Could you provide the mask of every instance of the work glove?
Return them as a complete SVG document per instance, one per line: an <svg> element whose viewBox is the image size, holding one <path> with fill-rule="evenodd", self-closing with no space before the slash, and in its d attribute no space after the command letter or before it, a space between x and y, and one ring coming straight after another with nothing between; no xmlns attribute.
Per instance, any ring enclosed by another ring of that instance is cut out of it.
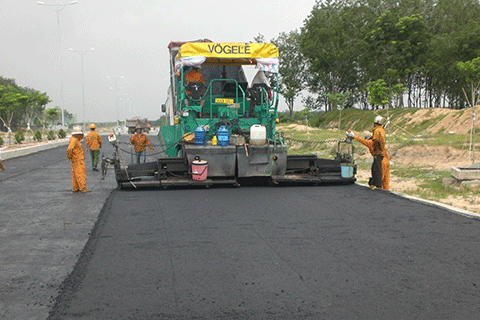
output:
<svg viewBox="0 0 480 320"><path fill-rule="evenodd" d="M350 130L349 129L346 133L347 138L348 138L352 139L354 136L354 132Z"/></svg>

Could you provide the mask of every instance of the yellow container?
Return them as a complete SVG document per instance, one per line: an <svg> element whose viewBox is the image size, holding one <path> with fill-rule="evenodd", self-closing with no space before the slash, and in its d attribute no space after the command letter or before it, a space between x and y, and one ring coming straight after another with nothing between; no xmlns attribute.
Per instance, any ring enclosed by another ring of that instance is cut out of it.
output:
<svg viewBox="0 0 480 320"><path fill-rule="evenodd" d="M217 145L218 140L216 135L214 135L212 139L212 145L215 146Z"/></svg>

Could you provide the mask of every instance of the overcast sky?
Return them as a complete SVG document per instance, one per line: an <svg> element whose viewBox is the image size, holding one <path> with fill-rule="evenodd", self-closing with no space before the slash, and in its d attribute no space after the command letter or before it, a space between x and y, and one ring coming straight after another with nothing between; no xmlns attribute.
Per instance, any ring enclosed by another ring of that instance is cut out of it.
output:
<svg viewBox="0 0 480 320"><path fill-rule="evenodd" d="M267 41L278 36L282 32L287 32L301 27L313 8L316 0L244 0L240 1L218 0L78 0L77 4L68 5L58 11L60 24L57 23L57 7L47 5L71 3L65 0L43 1L46 5L40 5L34 0L0 0L0 76L15 79L19 86L32 88L47 93L52 101L46 108L62 105L61 83L63 82L63 97L65 109L77 116L77 121L82 122L84 109L87 122L121 120L134 116L140 116L155 120L161 116L161 104L166 101L169 82L168 45L171 41L184 41L207 38L215 42L249 42L261 32ZM85 109L82 97L82 56L83 58ZM59 51L58 25L61 34Z"/></svg>

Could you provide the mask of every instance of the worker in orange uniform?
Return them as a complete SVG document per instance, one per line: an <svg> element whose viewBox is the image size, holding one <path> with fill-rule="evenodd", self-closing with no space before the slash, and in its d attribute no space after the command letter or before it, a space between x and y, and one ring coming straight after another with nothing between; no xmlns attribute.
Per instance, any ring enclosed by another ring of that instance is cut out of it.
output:
<svg viewBox="0 0 480 320"><path fill-rule="evenodd" d="M142 134L142 128L140 125L136 125L135 132L134 136L130 139L131 144L135 145L134 146L134 150L136 155L136 162L137 164L146 162L146 146L148 146L151 150L155 150L154 149L151 145L147 137L143 132Z"/></svg>
<svg viewBox="0 0 480 320"><path fill-rule="evenodd" d="M99 157L101 145L102 140L99 134L95 131L96 129L96 125L92 123L91 125L90 123L90 131L87 135L86 140L86 148L87 152L90 152L92 163L92 170L98 171L97 166L99 161Z"/></svg>
<svg viewBox="0 0 480 320"><path fill-rule="evenodd" d="M90 190L86 188L86 175L84 159L84 152L81 143L82 139L83 141L84 134L82 130L79 126L73 128L72 134L67 151L67 161L72 161L72 192L90 192Z"/></svg>
<svg viewBox="0 0 480 320"><path fill-rule="evenodd" d="M354 135L353 131L349 130L347 132L347 137L352 138L367 146L374 159L372 166L372 179L369 183L371 189L382 188L386 190L389 190L390 174L390 164L388 152L385 147L385 132L381 124L383 119L380 115L374 118L374 128L372 136L368 139L363 139Z"/></svg>
<svg viewBox="0 0 480 320"><path fill-rule="evenodd" d="M202 74L200 72L200 65L196 65L198 66L193 66L193 70L186 74L185 78L186 82L186 86L187 86L191 83L200 83L203 85L205 84L203 78ZM187 89L186 93L190 96L192 95L192 91ZM188 98L185 98L185 103L188 107L189 103L189 102ZM204 103L204 99L203 98L200 102L200 106L203 107Z"/></svg>

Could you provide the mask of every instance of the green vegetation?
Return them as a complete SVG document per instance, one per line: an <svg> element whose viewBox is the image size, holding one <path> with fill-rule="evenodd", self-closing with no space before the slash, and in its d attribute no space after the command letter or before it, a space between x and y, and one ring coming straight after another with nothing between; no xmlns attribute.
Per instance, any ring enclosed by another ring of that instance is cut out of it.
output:
<svg viewBox="0 0 480 320"><path fill-rule="evenodd" d="M16 144L21 144L25 139L24 132L20 130L18 130L14 135L14 139Z"/></svg>
<svg viewBox="0 0 480 320"><path fill-rule="evenodd" d="M66 132L62 129L60 129L57 134L60 139L62 139L66 137Z"/></svg>
<svg viewBox="0 0 480 320"><path fill-rule="evenodd" d="M39 142L42 141L42 135L41 130L40 132L39 130L35 132L34 135L34 140Z"/></svg>
<svg viewBox="0 0 480 320"><path fill-rule="evenodd" d="M54 131L52 130L51 130L47 132L47 139L50 140L55 140L56 136Z"/></svg>
<svg viewBox="0 0 480 320"><path fill-rule="evenodd" d="M404 167L392 166L391 170L391 174L406 180L411 179L416 179L421 181L416 190L408 190L404 193L417 197L434 201L438 201L446 198L449 196L468 198L472 194L480 194L480 191L465 190L461 191L451 188L447 188L443 186L443 178L450 178L451 176L449 171L437 171L423 168L413 167Z"/></svg>
<svg viewBox="0 0 480 320"><path fill-rule="evenodd" d="M5 131L9 128L13 131L17 131L21 128L25 128L29 125L43 126L47 124L57 125L60 124L61 114L61 110L59 106L47 109L45 107L50 101L48 95L31 88L25 88L17 85L14 79L8 79L0 76L0 130ZM67 122L73 121L73 115L64 110L64 115Z"/></svg>
<svg viewBox="0 0 480 320"><path fill-rule="evenodd" d="M339 95L348 96L342 108L380 109L384 106L425 108L440 107L459 109L467 107L469 103L462 90L467 89L471 100L469 89L478 84L478 71L480 67L480 25L477 21L480 14L480 3L476 0L434 1L426 0L328 0L317 1L301 28L288 32L283 32L275 39L269 40L279 48L280 55L279 86L292 118L293 102L301 90L310 95L303 101L306 108L333 111L339 105L335 98ZM260 34L255 40L264 40Z"/></svg>
<svg viewBox="0 0 480 320"><path fill-rule="evenodd" d="M14 129L25 123L32 123L35 118L42 114L46 104L49 102L48 96L30 88L24 88L20 87L16 84L14 79L6 79L0 76L0 120L4 127Z"/></svg>

